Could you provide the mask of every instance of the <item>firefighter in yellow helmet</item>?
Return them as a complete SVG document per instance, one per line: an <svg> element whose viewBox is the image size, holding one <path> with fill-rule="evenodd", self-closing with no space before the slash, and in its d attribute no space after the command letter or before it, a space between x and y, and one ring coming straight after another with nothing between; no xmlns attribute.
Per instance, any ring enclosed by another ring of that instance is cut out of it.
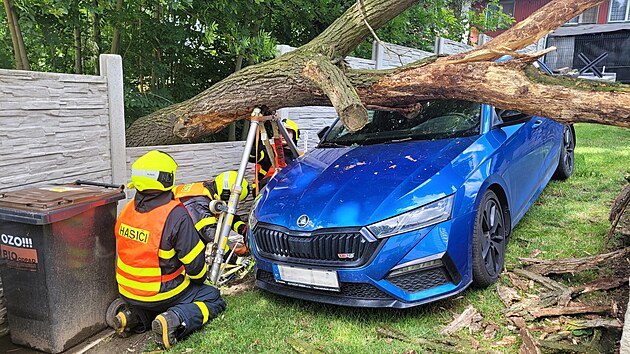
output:
<svg viewBox="0 0 630 354"><path fill-rule="evenodd" d="M275 170L268 154L267 153L263 144L259 141L258 151L257 156L254 156L253 151L250 153L249 162L256 162L256 170L258 175L259 187L263 187L266 183L274 174ZM287 131L296 145L297 146L299 138L299 127L293 120L287 119L283 119L282 122ZM293 161L292 153L283 138L283 150L285 158L285 162L289 163ZM276 167L278 164L277 155L277 146L271 144L276 160Z"/></svg>
<svg viewBox="0 0 630 354"><path fill-rule="evenodd" d="M132 181L128 186L137 190L134 199L125 206L118 219L115 228L117 247L116 277L120 296L129 306L118 312L113 322L118 336L126 336L135 332L143 332L151 328L155 333L158 344L168 349L179 340L198 329L225 309L226 305L216 288L203 284L206 277L205 247L188 212L173 195L177 165L173 158L164 152L153 150L138 158L132 166Z"/></svg>
<svg viewBox="0 0 630 354"><path fill-rule="evenodd" d="M202 239L206 244L214 241L217 224L217 216L210 212L208 205L211 200L220 200L227 202L230 196L232 187L236 183L237 175L237 171L227 171L218 175L214 180L199 182L176 186L174 190L175 198L180 200L189 212ZM247 226L238 215L234 215L232 230L240 235L240 237L228 239L228 250L234 250L234 253L239 256L247 255L248 251L246 244ZM240 201L244 200L247 196L249 192L247 180L243 179L241 186L242 191L239 197Z"/></svg>
<svg viewBox="0 0 630 354"><path fill-rule="evenodd" d="M293 140L294 144L297 146L299 138L299 128L297 124L292 120L288 119L283 119L283 124L286 129ZM288 155L291 156L290 152ZM286 142L284 145L286 146Z"/></svg>

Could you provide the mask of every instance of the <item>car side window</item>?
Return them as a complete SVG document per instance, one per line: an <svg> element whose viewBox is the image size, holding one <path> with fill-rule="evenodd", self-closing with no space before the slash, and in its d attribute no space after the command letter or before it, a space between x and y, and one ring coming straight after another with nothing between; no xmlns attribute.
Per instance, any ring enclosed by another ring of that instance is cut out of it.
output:
<svg viewBox="0 0 630 354"><path fill-rule="evenodd" d="M493 126L503 126L523 123L529 120L533 116L513 110L505 110L496 108L496 112L497 118L495 125L493 120Z"/></svg>
<svg viewBox="0 0 630 354"><path fill-rule="evenodd" d="M497 111L499 110L494 110L492 113L492 127L494 127L503 123L503 121Z"/></svg>

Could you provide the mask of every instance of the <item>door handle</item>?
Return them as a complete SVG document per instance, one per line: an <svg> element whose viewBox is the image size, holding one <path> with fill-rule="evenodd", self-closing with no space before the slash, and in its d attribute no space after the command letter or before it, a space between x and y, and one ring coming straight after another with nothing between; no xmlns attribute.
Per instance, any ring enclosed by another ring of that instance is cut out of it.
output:
<svg viewBox="0 0 630 354"><path fill-rule="evenodd" d="M537 120L536 120L533 125L532 128L535 129L533 128L538 128L543 122L543 120L539 120L541 119Z"/></svg>

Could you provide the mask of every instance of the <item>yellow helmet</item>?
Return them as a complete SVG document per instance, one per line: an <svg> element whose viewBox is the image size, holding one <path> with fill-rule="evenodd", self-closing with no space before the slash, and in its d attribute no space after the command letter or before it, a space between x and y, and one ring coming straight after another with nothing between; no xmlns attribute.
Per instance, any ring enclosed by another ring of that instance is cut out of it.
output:
<svg viewBox="0 0 630 354"><path fill-rule="evenodd" d="M230 195L232 186L236 183L238 173L235 171L227 171L218 175L214 180L216 188L216 194L214 195L215 199L220 199L225 201L229 200ZM243 201L247 196L249 192L248 187L248 182L243 178L241 185L242 190L238 200Z"/></svg>
<svg viewBox="0 0 630 354"><path fill-rule="evenodd" d="M135 188L140 191L151 190L155 190L166 191L170 190L174 187L176 170L178 166L174 159L167 153L157 150L152 150L142 156L135 161L132 166L132 181L127 188Z"/></svg>
<svg viewBox="0 0 630 354"><path fill-rule="evenodd" d="M284 127L288 130L292 130L294 133L294 139L293 139L296 144L299 138L299 128L297 124L292 120L288 119L284 119L283 122Z"/></svg>

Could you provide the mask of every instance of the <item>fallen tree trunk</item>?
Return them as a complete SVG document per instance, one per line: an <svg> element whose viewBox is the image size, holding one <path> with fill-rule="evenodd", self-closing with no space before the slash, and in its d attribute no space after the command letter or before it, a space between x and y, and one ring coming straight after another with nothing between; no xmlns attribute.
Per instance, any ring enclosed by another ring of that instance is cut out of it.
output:
<svg viewBox="0 0 630 354"><path fill-rule="evenodd" d="M492 62L506 53L518 56L514 51L529 44L602 0L554 0L531 16L536 20L527 20L509 30L478 50L458 56L429 60L395 70L350 70L346 73L323 61L337 62L371 33L365 22L376 29L418 1L411 0L364 0L362 12L357 2L319 36L307 44L274 60L240 70L188 101L169 107L138 120L127 131L128 145L133 146L191 141L218 131L232 122L246 116L256 107L269 111L281 108L311 105L334 105L346 126L353 131L363 126L368 118L365 109L359 108L357 99L352 90L353 86L363 105L404 110L414 106L418 100L447 98L473 100L530 114L545 116L563 122L589 122L630 127L630 87L626 85L597 83L545 76L533 70L525 70L535 57L523 57L509 62L497 63ZM590 104L594 100L598 101L597 105Z"/></svg>

